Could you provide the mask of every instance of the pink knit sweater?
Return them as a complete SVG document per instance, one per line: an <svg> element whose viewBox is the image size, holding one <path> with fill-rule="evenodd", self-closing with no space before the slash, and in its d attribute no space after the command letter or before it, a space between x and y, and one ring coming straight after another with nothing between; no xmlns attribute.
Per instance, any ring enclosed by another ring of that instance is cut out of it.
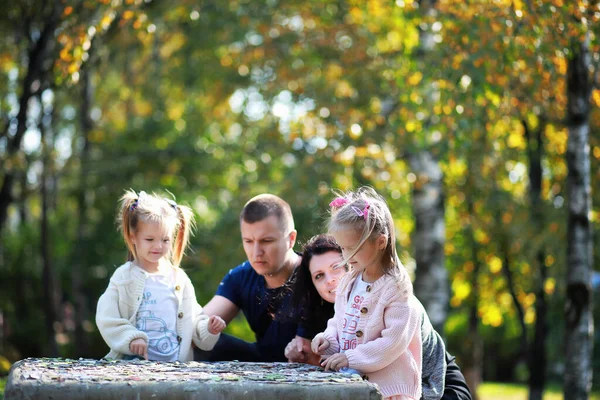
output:
<svg viewBox="0 0 600 400"><path fill-rule="evenodd" d="M370 285L367 295L362 302L359 322L357 328L357 348L345 352L349 362L349 367L360 371L364 378L378 385L384 397L403 395L417 399L421 397L422 345L420 327L422 315L415 302L410 281L406 276L404 288L400 287L395 278L385 275ZM326 350L325 355L331 355L340 352L339 334L342 330L343 316L356 274L347 273L338 287L346 289L336 294L334 317L330 319L323 335L330 343L330 347Z"/></svg>

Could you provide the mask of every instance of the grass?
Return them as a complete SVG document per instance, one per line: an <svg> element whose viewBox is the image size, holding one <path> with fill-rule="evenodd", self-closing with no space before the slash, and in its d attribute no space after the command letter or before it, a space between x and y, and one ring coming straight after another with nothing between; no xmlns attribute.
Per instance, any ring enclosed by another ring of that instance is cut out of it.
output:
<svg viewBox="0 0 600 400"><path fill-rule="evenodd" d="M4 397L4 393L7 377L8 376L1 377L0 375L0 400L2 400Z"/></svg>
<svg viewBox="0 0 600 400"><path fill-rule="evenodd" d="M521 384L494 383L488 382L479 386L478 393L481 400L528 400L528 389L527 385ZM544 393L543 400L562 400L563 398L562 388L558 385L548 385ZM600 392L595 391L590 394L589 400L600 400Z"/></svg>

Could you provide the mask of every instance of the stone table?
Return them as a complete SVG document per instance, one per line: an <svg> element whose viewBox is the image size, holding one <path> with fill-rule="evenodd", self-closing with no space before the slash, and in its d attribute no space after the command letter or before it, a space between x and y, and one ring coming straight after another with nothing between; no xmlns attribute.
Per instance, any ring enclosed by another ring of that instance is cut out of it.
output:
<svg viewBox="0 0 600 400"><path fill-rule="evenodd" d="M122 361L112 360L28 358L15 363L11 369L5 392L5 400L26 399L157 399L258 399L263 400L280 399L382 399L381 394L376 385L362 380L359 376L330 372L324 372L322 368L299 363L263 363L227 362L212 363L192 362L182 363L178 362Z"/></svg>

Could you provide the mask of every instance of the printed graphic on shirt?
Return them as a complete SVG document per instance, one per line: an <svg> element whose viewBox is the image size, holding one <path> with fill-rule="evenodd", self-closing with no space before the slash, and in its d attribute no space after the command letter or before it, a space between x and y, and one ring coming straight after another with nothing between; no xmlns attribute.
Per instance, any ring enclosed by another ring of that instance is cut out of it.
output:
<svg viewBox="0 0 600 400"><path fill-rule="evenodd" d="M177 301L172 289L169 285L165 285L160 278L156 279L152 277L147 279L142 301L136 317L136 327L147 334L149 342L148 345L148 356L150 360L161 361L173 361L177 360L179 349L179 345L178 336L176 332L176 323Z"/></svg>
<svg viewBox="0 0 600 400"><path fill-rule="evenodd" d="M340 348L342 352L356 348L357 342L356 332L360 318L360 312L361 306L367 292L366 291L367 283L358 278L353 288L348 302L346 307L342 324L343 328L340 337Z"/></svg>

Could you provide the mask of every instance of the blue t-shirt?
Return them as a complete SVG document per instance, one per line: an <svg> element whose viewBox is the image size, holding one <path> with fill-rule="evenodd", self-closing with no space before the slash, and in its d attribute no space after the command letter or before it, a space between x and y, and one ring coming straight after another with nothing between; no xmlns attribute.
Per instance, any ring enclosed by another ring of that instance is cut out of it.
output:
<svg viewBox="0 0 600 400"><path fill-rule="evenodd" d="M298 327L294 316L295 312L291 304L291 290L287 284L280 287L271 289L266 287L265 278L255 272L250 263L247 261L232 270L224 277L215 295L223 296L233 302L244 314L251 328L256 334L258 351L263 362L286 361L284 352L285 346L297 335Z"/></svg>

